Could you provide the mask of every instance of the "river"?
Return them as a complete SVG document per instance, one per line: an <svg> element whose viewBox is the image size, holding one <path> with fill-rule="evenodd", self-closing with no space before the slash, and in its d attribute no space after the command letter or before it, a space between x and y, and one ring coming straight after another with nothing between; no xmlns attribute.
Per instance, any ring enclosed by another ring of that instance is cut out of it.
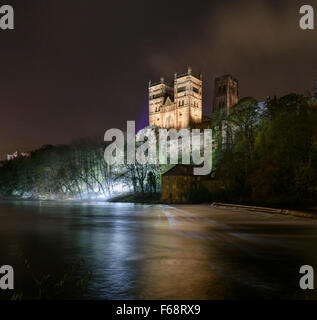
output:
<svg viewBox="0 0 317 320"><path fill-rule="evenodd" d="M86 262L81 272L92 272L92 278L89 282L87 290L83 297L77 292L71 292L68 298L103 299L295 299L316 299L316 290L304 291L299 289L299 269L301 265L308 264L317 267L317 220L306 219L280 215L215 208L207 205L193 205L173 206L128 204L93 202L15 201L9 202L1 201L0 206L0 265L9 264L15 269L15 293L22 292L25 297L34 293L31 288L35 286L29 271L25 267L17 252L22 251L28 258L36 275L48 273L55 275L62 273L66 265L82 259ZM9 299L12 292L0 290L0 298Z"/></svg>

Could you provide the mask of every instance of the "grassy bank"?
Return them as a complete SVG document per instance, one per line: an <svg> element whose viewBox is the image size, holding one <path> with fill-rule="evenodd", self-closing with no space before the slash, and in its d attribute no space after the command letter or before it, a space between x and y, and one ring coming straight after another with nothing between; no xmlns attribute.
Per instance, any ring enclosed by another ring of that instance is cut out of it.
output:
<svg viewBox="0 0 317 320"><path fill-rule="evenodd" d="M121 202L130 203L157 204L161 203L161 194L159 193L148 193L144 194L140 193L127 193L120 195L112 198L107 201L112 202Z"/></svg>

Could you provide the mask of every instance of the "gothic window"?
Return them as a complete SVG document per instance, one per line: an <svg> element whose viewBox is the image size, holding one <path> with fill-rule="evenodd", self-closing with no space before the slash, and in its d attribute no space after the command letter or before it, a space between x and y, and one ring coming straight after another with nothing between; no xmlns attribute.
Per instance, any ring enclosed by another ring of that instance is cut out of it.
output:
<svg viewBox="0 0 317 320"><path fill-rule="evenodd" d="M223 91L224 95L226 92L226 88L227 88L225 84L223 87Z"/></svg>

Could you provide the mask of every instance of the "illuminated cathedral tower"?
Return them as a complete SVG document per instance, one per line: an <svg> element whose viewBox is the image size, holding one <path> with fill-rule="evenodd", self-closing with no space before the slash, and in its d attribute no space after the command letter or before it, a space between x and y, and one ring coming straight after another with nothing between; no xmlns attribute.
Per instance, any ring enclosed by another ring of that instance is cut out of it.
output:
<svg viewBox="0 0 317 320"><path fill-rule="evenodd" d="M191 127L191 125L201 123L202 121L202 78L201 74L197 75L197 76L192 73L192 69L189 67L186 73L182 74L175 73L174 77L174 81L172 85L165 82L163 78L157 83L149 83L149 126L158 126L164 128L172 128L179 129Z"/></svg>

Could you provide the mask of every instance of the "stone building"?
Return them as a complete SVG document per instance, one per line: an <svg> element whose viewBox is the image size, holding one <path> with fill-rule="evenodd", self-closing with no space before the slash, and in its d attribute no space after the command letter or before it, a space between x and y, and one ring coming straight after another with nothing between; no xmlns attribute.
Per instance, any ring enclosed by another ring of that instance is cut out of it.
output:
<svg viewBox="0 0 317 320"><path fill-rule="evenodd" d="M190 165L184 165L178 164L173 167L162 175L162 191L161 200L165 203L184 203L191 202L197 195L199 193L203 196L207 196L209 191L213 189L214 180L212 179L210 175L205 175L201 176L195 175L193 173L194 166Z"/></svg>
<svg viewBox="0 0 317 320"><path fill-rule="evenodd" d="M214 99L214 103L213 112L220 111L226 113L224 114L229 114L229 110L231 106L235 105L239 100L239 90L238 81L230 75L225 75L215 79L215 84L214 91L215 89Z"/></svg>
<svg viewBox="0 0 317 320"><path fill-rule="evenodd" d="M183 128L193 128L206 129L211 127L211 119L203 116L202 113L202 74L197 75L193 74L192 69L189 67L186 73L180 74L175 73L173 83L168 83L162 78L156 83L149 82L149 125L168 129L173 128L179 130ZM220 110L228 114L230 107L237 103L239 99L239 92L238 81L230 75L225 75L215 79L215 87L213 113Z"/></svg>
<svg viewBox="0 0 317 320"><path fill-rule="evenodd" d="M17 151L11 154L7 154L7 159L8 161L13 160L17 158L24 157L30 157L31 154L28 152L21 152L21 153Z"/></svg>
<svg viewBox="0 0 317 320"><path fill-rule="evenodd" d="M159 83L149 83L149 125L168 129L173 128L179 130L185 128L196 128L201 130L211 128L212 119L207 117L202 116L202 76L193 74L191 68L184 74L175 74L173 84L166 83L162 77ZM215 180L210 175L202 176L192 174L194 166L178 164L166 172L161 176L161 180L162 191L161 200L166 203L186 203L205 199L215 189ZM230 75L226 75L215 79L215 86L213 112L221 111L228 115L230 107L237 103L239 98L238 81Z"/></svg>
<svg viewBox="0 0 317 320"><path fill-rule="evenodd" d="M190 66L185 74L179 74L175 73L173 84L166 83L162 77L159 83L149 83L149 125L168 129L171 128L179 129L191 127L192 125L202 123L202 74L194 75Z"/></svg>

